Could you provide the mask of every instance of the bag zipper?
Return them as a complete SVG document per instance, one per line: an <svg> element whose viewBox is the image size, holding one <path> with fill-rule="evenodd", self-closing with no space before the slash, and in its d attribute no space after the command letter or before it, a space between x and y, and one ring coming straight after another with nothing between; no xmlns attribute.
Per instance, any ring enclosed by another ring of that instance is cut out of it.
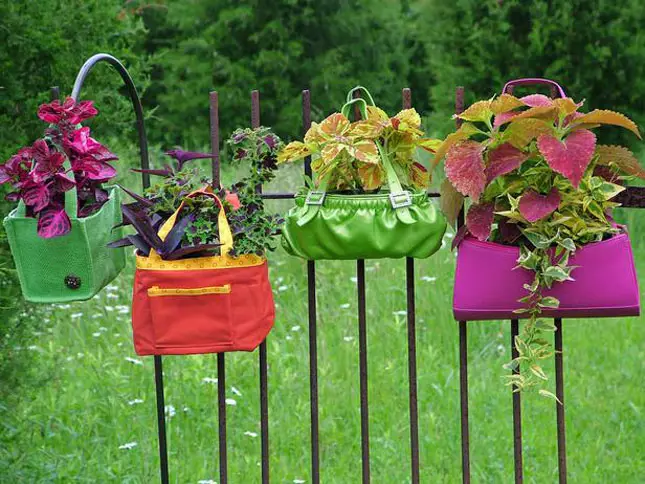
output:
<svg viewBox="0 0 645 484"><path fill-rule="evenodd" d="M215 286L196 288L161 288L158 286L152 286L147 290L148 296L152 297L175 296L196 296L216 294L231 294L231 284L227 284L222 286Z"/></svg>

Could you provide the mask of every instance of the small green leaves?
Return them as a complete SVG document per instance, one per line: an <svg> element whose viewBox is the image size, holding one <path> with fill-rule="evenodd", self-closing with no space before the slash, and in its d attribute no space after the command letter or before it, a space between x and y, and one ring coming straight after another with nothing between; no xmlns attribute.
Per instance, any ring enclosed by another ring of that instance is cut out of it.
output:
<svg viewBox="0 0 645 484"><path fill-rule="evenodd" d="M573 280L570 275L571 269L573 269L569 267L567 268L563 268L559 266L549 266L543 273L544 276L553 280L554 281L561 282L569 280Z"/></svg>
<svg viewBox="0 0 645 484"><path fill-rule="evenodd" d="M553 400L562 405L562 403L556 396L556 395L549 391L544 389L540 389L538 392L541 396L552 399Z"/></svg>
<svg viewBox="0 0 645 484"><path fill-rule="evenodd" d="M560 302L557 298L549 296L548 297L544 297L539 301L538 305L542 308L546 308L555 309L559 307ZM540 323L545 323L542 321L537 321Z"/></svg>

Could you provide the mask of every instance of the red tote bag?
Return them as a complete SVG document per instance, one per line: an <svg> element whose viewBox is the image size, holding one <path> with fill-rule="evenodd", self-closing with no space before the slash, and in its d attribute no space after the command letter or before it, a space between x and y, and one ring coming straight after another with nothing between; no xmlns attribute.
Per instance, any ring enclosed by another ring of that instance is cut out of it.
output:
<svg viewBox="0 0 645 484"><path fill-rule="evenodd" d="M217 353L235 351L252 351L264 340L273 326L275 318L275 310L266 257L251 254L232 257L228 255L233 243L231 232L222 203L214 194L202 191L192 193L189 198L197 195L212 197L220 206L218 225L221 246L219 256L165 261L153 250L148 257L137 255L133 294L132 321L135 351L139 355L168 355ZM178 215L184 204L180 207L159 230L159 237L164 239L175 223Z"/></svg>

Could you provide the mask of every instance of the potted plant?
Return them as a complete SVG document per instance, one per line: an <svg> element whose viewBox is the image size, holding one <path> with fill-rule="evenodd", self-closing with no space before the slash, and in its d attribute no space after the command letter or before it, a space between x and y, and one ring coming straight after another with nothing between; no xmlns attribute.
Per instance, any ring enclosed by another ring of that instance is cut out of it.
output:
<svg viewBox="0 0 645 484"><path fill-rule="evenodd" d="M124 189L135 201L122 206L124 223L133 227L136 232L114 243L112 247L135 246L136 250L136 268L134 285L132 318L135 350L140 355L217 353L231 351L252 351L263 341L274 324L275 312L265 252L275 249L275 237L279 232L281 220L279 216L265 212L262 198L256 189L259 184L270 181L275 175L277 150L281 147L280 139L267 128L236 130L228 142L233 149L235 160L251 163L251 174L226 190L212 187L198 172L184 167L187 161L200 158L209 158L214 155L174 150L167 153L175 159L174 165L146 172L163 178L141 196Z"/></svg>
<svg viewBox="0 0 645 484"><path fill-rule="evenodd" d="M409 257L422 258L430 256L440 247L446 225L444 219L425 193L430 179L428 170L414 158L418 147L431 152L439 145L438 141L424 138L419 114L413 109L406 109L391 117L376 105L368 91L359 85L348 93L347 102L339 112L334 113L319 123L312 123L303 140L290 143L279 153L278 163L291 162L309 157L315 177L295 198L296 205L286 215L282 243L288 253L307 259L365 259ZM350 110L357 107L362 119L350 123Z"/></svg>
<svg viewBox="0 0 645 484"><path fill-rule="evenodd" d="M119 231L113 232L112 228L120 223L119 198L118 189L105 185L116 176L116 170L111 163L119 158L91 137L89 127L81 127L80 123L95 116L98 112L91 101L78 102L68 97L63 103L56 101L41 105L38 112L39 118L49 124L43 137L30 146L21 149L4 164L0 166L0 184L9 183L13 189L7 196L8 200L18 203L17 207L3 220L24 296L28 301L49 303L89 299L115 278L123 267L125 261L123 251L109 251L105 245L119 236Z"/></svg>
<svg viewBox="0 0 645 484"><path fill-rule="evenodd" d="M629 238L625 229L614 222L610 212L620 204L612 200L624 190L623 181L632 177L645 178L645 173L632 153L625 147L598 144L593 130L602 125L615 125L628 129L641 138L636 124L621 114L605 110L595 110L585 114L579 111L583 104L566 97L561 87L549 80L517 80L506 85L501 96L475 103L456 117L464 122L459 129L447 137L437 151L436 163L445 157L446 179L442 185L442 207L450 222L454 223L467 195L472 201L466 212L466 223L459 230L453 243L458 249L454 294L454 315L457 320L475 320L528 318L514 344L519 354L508 366L522 369L521 374L509 375L509 383L519 390L531 388L547 378L539 362L552 354L550 344L543 339L542 332L556 330L552 322L541 317L590 317L639 315L639 293ZM538 94L517 98L507 92L514 84L545 83L556 87L560 97L554 99ZM553 397L550 392L540 388L542 394Z"/></svg>

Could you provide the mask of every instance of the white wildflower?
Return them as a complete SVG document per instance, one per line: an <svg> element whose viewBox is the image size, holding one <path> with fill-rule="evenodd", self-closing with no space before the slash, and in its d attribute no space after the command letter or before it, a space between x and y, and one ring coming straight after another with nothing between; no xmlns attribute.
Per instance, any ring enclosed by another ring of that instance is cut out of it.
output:
<svg viewBox="0 0 645 484"><path fill-rule="evenodd" d="M112 293L109 293L105 296L109 299L117 299L120 297L116 294Z"/></svg>
<svg viewBox="0 0 645 484"><path fill-rule="evenodd" d="M294 326L292 326L291 330L292 332L296 332L300 331L301 327L298 325Z"/></svg>
<svg viewBox="0 0 645 484"><path fill-rule="evenodd" d="M105 310L109 312L113 312L114 311L114 307L112 306L105 306Z"/></svg>
<svg viewBox="0 0 645 484"><path fill-rule="evenodd" d="M278 287L278 291L281 292L283 292L289 289L289 286L285 285L282 285Z"/></svg>
<svg viewBox="0 0 645 484"><path fill-rule="evenodd" d="M345 342L350 342L354 340L354 337L352 336L344 336L343 338Z"/></svg>
<svg viewBox="0 0 645 484"><path fill-rule="evenodd" d="M200 480L199 479L198 484L217 484L217 482L213 480L209 479L205 480Z"/></svg>
<svg viewBox="0 0 645 484"><path fill-rule="evenodd" d="M165 414L170 418L174 417L176 414L176 410L174 406L172 405L166 405L165 408Z"/></svg>
<svg viewBox="0 0 645 484"><path fill-rule="evenodd" d="M136 442L130 442L119 446L119 449L124 450L128 450L133 448L137 446L139 444Z"/></svg>
<svg viewBox="0 0 645 484"><path fill-rule="evenodd" d="M428 282L434 282L438 279L436 277L424 276L420 278L422 279L421 280Z"/></svg>
<svg viewBox="0 0 645 484"><path fill-rule="evenodd" d="M74 313L70 315L71 319L78 319L82 317L83 315L83 313Z"/></svg>
<svg viewBox="0 0 645 484"><path fill-rule="evenodd" d="M236 387L232 386L231 389L232 393L233 393L238 396L242 396L242 394Z"/></svg>
<svg viewBox="0 0 645 484"><path fill-rule="evenodd" d="M103 334L100 332L95 332L91 334L93 335L91 336L95 337L99 337Z"/></svg>
<svg viewBox="0 0 645 484"><path fill-rule="evenodd" d="M141 360L130 357L125 357L125 360L133 364L138 365L143 365L143 363Z"/></svg>
<svg viewBox="0 0 645 484"><path fill-rule="evenodd" d="M215 384L219 381L218 380L217 378L205 377L202 379L202 383L208 383Z"/></svg>
<svg viewBox="0 0 645 484"><path fill-rule="evenodd" d="M225 402L227 405L236 406L237 404L236 400L231 398L227 398L225 401Z"/></svg>
<svg viewBox="0 0 645 484"><path fill-rule="evenodd" d="M340 307L342 309L346 309L350 308L350 304L348 303L343 303L345 304L341 304Z"/></svg>
<svg viewBox="0 0 645 484"><path fill-rule="evenodd" d="M254 432L246 431L245 430L244 435L247 436L254 438L258 436L258 434Z"/></svg>
<svg viewBox="0 0 645 484"><path fill-rule="evenodd" d="M357 277L351 277L350 280L351 282L356 283L357 283L358 279Z"/></svg>
<svg viewBox="0 0 645 484"><path fill-rule="evenodd" d="M131 400L127 402L128 404L128 405L132 406L138 404L144 403L144 400L142 399L137 398L132 400Z"/></svg>
<svg viewBox="0 0 645 484"><path fill-rule="evenodd" d="M393 313L394 315L398 315L402 316L407 315L407 311L405 310L400 310L398 311L394 311Z"/></svg>

